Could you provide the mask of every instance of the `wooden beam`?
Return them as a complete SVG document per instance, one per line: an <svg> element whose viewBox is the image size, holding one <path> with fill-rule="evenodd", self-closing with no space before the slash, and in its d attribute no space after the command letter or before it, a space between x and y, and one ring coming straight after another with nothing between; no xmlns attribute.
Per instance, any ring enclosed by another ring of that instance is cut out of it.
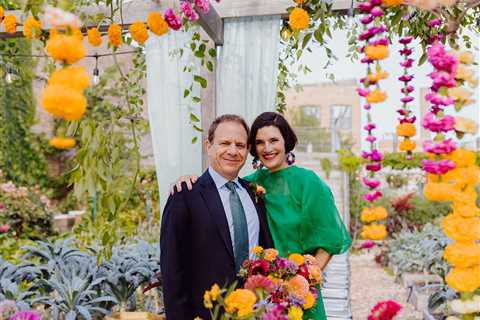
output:
<svg viewBox="0 0 480 320"><path fill-rule="evenodd" d="M220 46L224 44L224 38L223 21L214 7L210 5L210 11L206 14L197 11L200 17L199 21L198 21L200 25L213 41L215 45Z"/></svg>

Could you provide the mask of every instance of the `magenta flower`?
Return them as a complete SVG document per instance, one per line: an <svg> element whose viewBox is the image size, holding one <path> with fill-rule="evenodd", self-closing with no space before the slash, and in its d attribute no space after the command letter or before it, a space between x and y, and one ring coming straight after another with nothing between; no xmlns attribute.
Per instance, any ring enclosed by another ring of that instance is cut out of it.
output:
<svg viewBox="0 0 480 320"><path fill-rule="evenodd" d="M362 17L360 20L361 23L366 25L370 23L374 20L374 17L369 15L365 15L367 16Z"/></svg>
<svg viewBox="0 0 480 320"><path fill-rule="evenodd" d="M386 38L382 38L374 40L369 42L369 44L375 46L379 45L383 45L385 46L389 45L389 41L388 38L384 37Z"/></svg>
<svg viewBox="0 0 480 320"><path fill-rule="evenodd" d="M373 60L366 57L365 57L361 59L361 63L367 63L369 64L373 62Z"/></svg>
<svg viewBox="0 0 480 320"><path fill-rule="evenodd" d="M410 93L414 91L414 87L410 85L408 85L408 86L401 89L401 92L405 94L406 94Z"/></svg>
<svg viewBox="0 0 480 320"><path fill-rule="evenodd" d="M415 76L411 75L403 75L399 77L398 80L404 82L410 82L413 78Z"/></svg>
<svg viewBox="0 0 480 320"><path fill-rule="evenodd" d="M446 106L454 104L455 102L454 98L446 96L447 97L434 93L436 92L430 92L425 95L425 99L433 104L438 105Z"/></svg>
<svg viewBox="0 0 480 320"><path fill-rule="evenodd" d="M30 310L28 311L19 311L14 314L9 320L41 320L41 318L40 314L35 311Z"/></svg>
<svg viewBox="0 0 480 320"><path fill-rule="evenodd" d="M369 39L374 36L373 35L369 30L368 30L364 32L359 35L359 40L364 41Z"/></svg>
<svg viewBox="0 0 480 320"><path fill-rule="evenodd" d="M371 108L371 104L365 104L363 107L364 110L370 110Z"/></svg>
<svg viewBox="0 0 480 320"><path fill-rule="evenodd" d="M378 6L376 6L371 9L370 14L375 17L380 17L384 15L384 11Z"/></svg>
<svg viewBox="0 0 480 320"><path fill-rule="evenodd" d="M358 9L361 11L366 12L370 12L370 11L372 8L372 4L369 2L362 2L358 4Z"/></svg>
<svg viewBox="0 0 480 320"><path fill-rule="evenodd" d="M407 117L400 120L400 123L414 123L416 120L416 116L414 116L410 118Z"/></svg>
<svg viewBox="0 0 480 320"><path fill-rule="evenodd" d="M180 18L181 17L176 16L176 15L173 9L169 8L165 10L164 16L166 21L170 28L171 28L174 30L179 30L182 26L182 22Z"/></svg>
<svg viewBox="0 0 480 320"><path fill-rule="evenodd" d="M378 187L380 185L380 181L378 180L372 179L366 178L368 177L363 177L362 180L364 185L370 188L370 189L374 189Z"/></svg>
<svg viewBox="0 0 480 320"><path fill-rule="evenodd" d="M410 42L414 39L413 38L412 36L406 36L408 37L404 37L399 40L399 43L406 45L410 43L412 43Z"/></svg>
<svg viewBox="0 0 480 320"><path fill-rule="evenodd" d="M402 306L395 301L393 300L389 300L385 301L382 301L376 304L372 309L369 316L368 316L367 320L390 320L394 319L396 315L401 311Z"/></svg>
<svg viewBox="0 0 480 320"><path fill-rule="evenodd" d="M366 97L370 92L368 90L361 88L357 88L356 90L359 95L363 97Z"/></svg>
<svg viewBox="0 0 480 320"><path fill-rule="evenodd" d="M360 248L363 249L370 249L374 247L375 246L375 242L371 240L368 240L363 242Z"/></svg>
<svg viewBox="0 0 480 320"><path fill-rule="evenodd" d="M184 15L188 20L193 22L198 20L199 19L199 15L196 13L191 4L189 1L182 1L180 7L181 5L181 10Z"/></svg>
<svg viewBox="0 0 480 320"><path fill-rule="evenodd" d="M402 116L409 116L407 115L411 112L409 110L405 109L398 109L397 112L398 113Z"/></svg>
<svg viewBox="0 0 480 320"><path fill-rule="evenodd" d="M455 73L459 62L457 57L454 55L446 52L444 47L442 43L437 43L430 46L427 50L428 60L437 70L441 71L445 71L448 73Z"/></svg>
<svg viewBox="0 0 480 320"><path fill-rule="evenodd" d="M414 60L411 58L409 58L400 63L400 67L401 66L405 68L409 68L412 67Z"/></svg>
<svg viewBox="0 0 480 320"><path fill-rule="evenodd" d="M195 0L195 6L200 12L204 14L208 13L209 9L210 9L210 5L208 0Z"/></svg>
<svg viewBox="0 0 480 320"><path fill-rule="evenodd" d="M381 170L381 163L377 162L375 163L371 163L366 165L365 168L365 169L369 171L376 172L380 170Z"/></svg>
<svg viewBox="0 0 480 320"><path fill-rule="evenodd" d="M455 75L444 71L439 71L437 72L433 72L429 74L430 78L433 80L433 84L432 89L436 91L437 91L443 86L450 88L455 87L456 85Z"/></svg>
<svg viewBox="0 0 480 320"><path fill-rule="evenodd" d="M372 161L379 162L383 160L384 158L383 154L382 153L377 150L379 149L373 149L370 154L370 157Z"/></svg>
<svg viewBox="0 0 480 320"><path fill-rule="evenodd" d="M441 24L441 20L437 18L435 19L433 19L428 22L428 26L431 27L439 26Z"/></svg>
<svg viewBox="0 0 480 320"><path fill-rule="evenodd" d="M373 191L375 192L367 193L364 195L364 199L369 202L373 202L378 199L382 196L382 193L379 191Z"/></svg>
<svg viewBox="0 0 480 320"><path fill-rule="evenodd" d="M368 31L369 32L373 35L377 35L376 34L385 32L387 30L385 26L383 25L379 26L374 26L369 28Z"/></svg>
<svg viewBox="0 0 480 320"><path fill-rule="evenodd" d="M448 160L441 160L437 161L433 160L423 160L422 162L423 170L429 173L438 175L442 175L455 168L456 164L452 161Z"/></svg>
<svg viewBox="0 0 480 320"><path fill-rule="evenodd" d="M423 144L424 151L429 153L433 153L438 155L441 154L448 154L456 150L457 146L456 146L455 142L452 141L452 139L447 139L437 143L436 143L430 140L425 141Z"/></svg>
<svg viewBox="0 0 480 320"><path fill-rule="evenodd" d="M366 139L365 140L371 143L375 142L376 141L376 137L372 135L368 135Z"/></svg>
<svg viewBox="0 0 480 320"><path fill-rule="evenodd" d="M440 118L437 118L435 114L431 112L428 112L424 117L423 122L422 120L422 125L424 128L434 132L446 132L450 131L454 129L455 122L455 118L452 116L446 115Z"/></svg>
<svg viewBox="0 0 480 320"><path fill-rule="evenodd" d="M370 131L376 128L376 125L373 123L369 123L364 126L364 130L369 131Z"/></svg>
<svg viewBox="0 0 480 320"><path fill-rule="evenodd" d="M408 56L412 54L413 50L409 48L405 48L400 50L399 49L399 53L402 55L404 55Z"/></svg>
<svg viewBox="0 0 480 320"><path fill-rule="evenodd" d="M402 98L401 97L401 102L404 103L408 103L414 100L415 99L411 96L406 96Z"/></svg>

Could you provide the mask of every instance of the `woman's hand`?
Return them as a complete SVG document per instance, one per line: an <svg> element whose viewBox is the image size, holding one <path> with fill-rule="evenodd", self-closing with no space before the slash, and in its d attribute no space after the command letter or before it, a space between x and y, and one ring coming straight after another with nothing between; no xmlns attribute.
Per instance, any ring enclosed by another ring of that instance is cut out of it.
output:
<svg viewBox="0 0 480 320"><path fill-rule="evenodd" d="M189 191L192 190L192 187L194 183L196 183L198 176L192 175L188 176L188 175L184 176L181 176L177 181L177 182L172 185L170 190L170 194L172 195L176 192L181 192L182 190L182 183L185 182ZM176 191L175 189L176 186Z"/></svg>
<svg viewBox="0 0 480 320"><path fill-rule="evenodd" d="M326 266L329 262L332 256L327 252L324 250L320 248L316 251L315 258L317 259L318 265L322 271L323 272Z"/></svg>

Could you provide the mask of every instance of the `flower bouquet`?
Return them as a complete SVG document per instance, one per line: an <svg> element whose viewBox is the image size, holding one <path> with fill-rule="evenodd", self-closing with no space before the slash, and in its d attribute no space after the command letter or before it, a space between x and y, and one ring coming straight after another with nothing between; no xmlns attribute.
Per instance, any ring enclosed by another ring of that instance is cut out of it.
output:
<svg viewBox="0 0 480 320"><path fill-rule="evenodd" d="M318 265L316 258L310 255L291 254L288 258L279 257L275 249L264 249L260 247L254 247L255 259L246 260L239 272L239 277L244 283L243 288L236 288L236 283L228 289L222 289L216 284L212 286L211 290L205 292L204 299L205 307L211 311L212 319L244 319L281 320L302 319L304 311L313 308L316 304L318 293L316 286L321 283L321 270Z"/></svg>

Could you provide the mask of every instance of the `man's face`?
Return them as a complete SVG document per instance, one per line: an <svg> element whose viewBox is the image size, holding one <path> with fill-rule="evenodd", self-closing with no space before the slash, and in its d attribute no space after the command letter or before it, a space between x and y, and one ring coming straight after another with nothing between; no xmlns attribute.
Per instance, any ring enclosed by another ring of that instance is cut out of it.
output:
<svg viewBox="0 0 480 320"><path fill-rule="evenodd" d="M247 133L244 127L239 123L231 121L219 123L214 134L214 138L212 142L207 140L206 145L210 164L214 170L228 180L232 180L236 178L240 170L245 163L248 151L247 138L248 140Z"/></svg>

